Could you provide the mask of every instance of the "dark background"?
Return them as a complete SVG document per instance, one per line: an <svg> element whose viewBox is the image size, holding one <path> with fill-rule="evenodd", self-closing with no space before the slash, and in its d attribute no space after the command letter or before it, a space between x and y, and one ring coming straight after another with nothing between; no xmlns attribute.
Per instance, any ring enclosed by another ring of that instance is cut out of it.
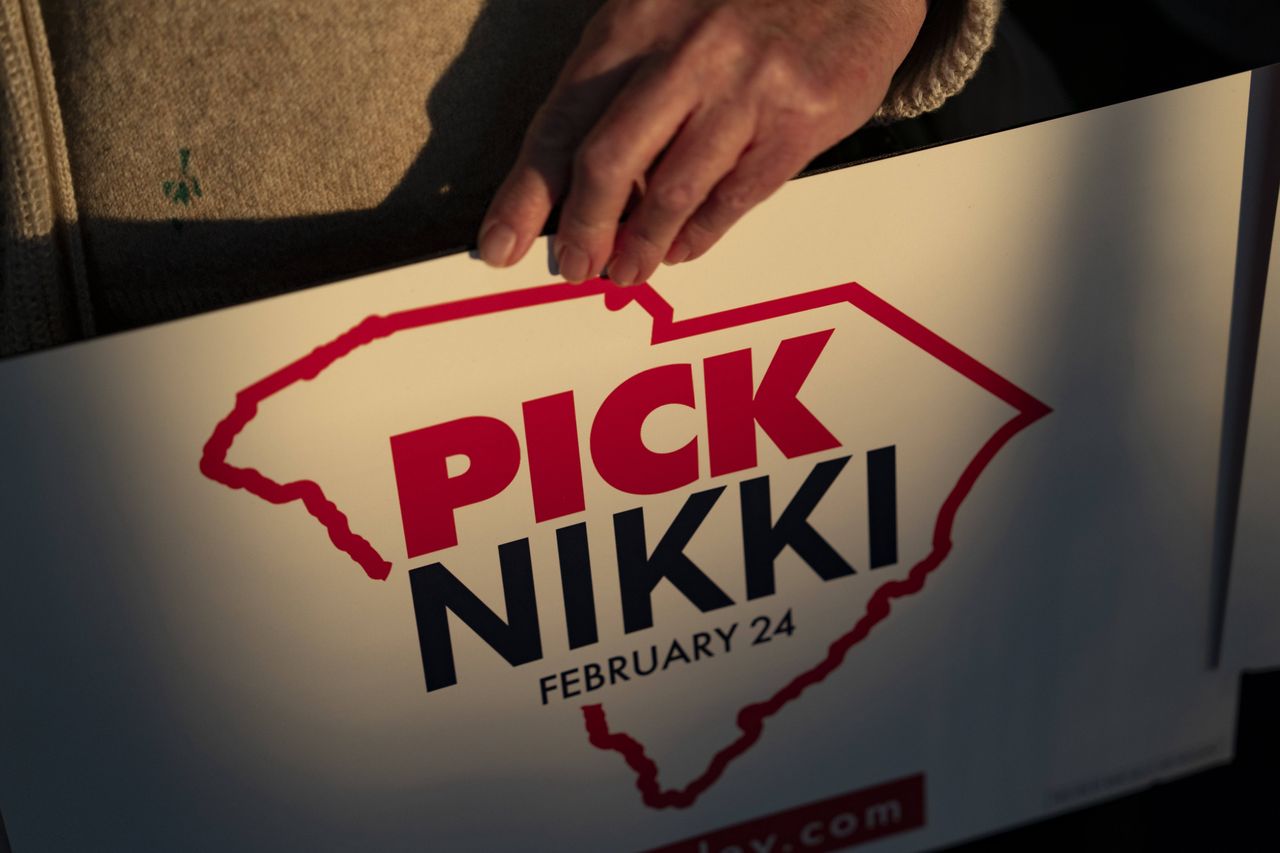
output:
<svg viewBox="0 0 1280 853"><path fill-rule="evenodd" d="M814 160L809 169L833 168L997 131L1125 101L1280 62L1280 3L1275 0L1006 0L995 44L966 88L933 114L885 127L867 127Z"/></svg>

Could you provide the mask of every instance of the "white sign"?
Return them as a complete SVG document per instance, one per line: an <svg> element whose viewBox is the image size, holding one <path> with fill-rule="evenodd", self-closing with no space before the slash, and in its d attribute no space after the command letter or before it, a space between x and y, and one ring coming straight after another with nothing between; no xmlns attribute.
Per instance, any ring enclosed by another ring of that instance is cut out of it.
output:
<svg viewBox="0 0 1280 853"><path fill-rule="evenodd" d="M504 273L457 256L0 364L0 527L6 558L0 585L0 803L15 849L630 849L823 851L873 841L884 851L938 846L1230 759L1236 676L1205 668L1214 495L1248 78L1237 78L792 183L739 226L711 256L636 288L556 284L533 258Z"/></svg>

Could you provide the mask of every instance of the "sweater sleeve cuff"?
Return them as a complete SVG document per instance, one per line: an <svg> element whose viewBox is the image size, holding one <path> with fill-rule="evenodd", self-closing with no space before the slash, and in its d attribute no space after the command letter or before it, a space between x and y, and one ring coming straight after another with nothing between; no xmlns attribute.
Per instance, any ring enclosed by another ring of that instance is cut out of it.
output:
<svg viewBox="0 0 1280 853"><path fill-rule="evenodd" d="M961 90L975 74L984 55L993 42L1003 0L932 0L922 28L911 50L895 75L885 100L872 119L879 124L917 116L937 109L947 99Z"/></svg>

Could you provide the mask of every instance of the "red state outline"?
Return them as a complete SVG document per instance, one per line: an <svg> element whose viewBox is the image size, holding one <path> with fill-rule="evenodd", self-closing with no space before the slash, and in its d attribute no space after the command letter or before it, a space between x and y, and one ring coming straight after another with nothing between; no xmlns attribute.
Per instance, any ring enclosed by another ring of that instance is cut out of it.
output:
<svg viewBox="0 0 1280 853"><path fill-rule="evenodd" d="M205 444L199 466L205 477L234 489L244 489L275 505L298 500L325 527L333 544L360 565L371 579L385 580L393 566L368 541L351 530L346 517L313 480L278 483L253 468L235 467L225 460L235 438L256 415L261 402L299 381L311 381L330 365L360 347L402 331L467 318L601 295L608 310L618 310L635 301L653 318L650 345L654 345L847 302L1006 403L1018 412L989 438L970 461L938 511L930 553L912 567L903 579L885 582L873 592L860 619L831 644L823 660L793 678L766 700L743 707L735 718L741 734L713 756L706 770L683 788L662 790L658 782L658 767L635 738L609 729L602 704L585 705L582 710L590 744L600 749L618 752L637 776L636 785L645 804L653 808L688 808L721 777L728 765L757 742L768 719L838 668L851 648L889 615L891 600L918 593L952 548L951 533L959 507L989 463L1011 438L1052 410L1044 403L855 282L825 288L677 321L671 305L647 284L624 288L602 278L579 284L558 283L471 298L367 318L349 330L237 393L233 410L219 422Z"/></svg>

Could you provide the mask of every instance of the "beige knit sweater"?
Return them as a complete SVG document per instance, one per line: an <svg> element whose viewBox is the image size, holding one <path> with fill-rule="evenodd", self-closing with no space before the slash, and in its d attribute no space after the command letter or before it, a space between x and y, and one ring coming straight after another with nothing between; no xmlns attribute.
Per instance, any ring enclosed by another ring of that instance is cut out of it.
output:
<svg viewBox="0 0 1280 853"><path fill-rule="evenodd" d="M0 303L0 355L31 350L106 331L174 318L467 245L495 186L509 166L528 120L600 0L119 0L0 0L0 185L3 189ZM877 118L890 120L934 109L969 80L992 40L1001 0L932 0L925 27Z"/></svg>

